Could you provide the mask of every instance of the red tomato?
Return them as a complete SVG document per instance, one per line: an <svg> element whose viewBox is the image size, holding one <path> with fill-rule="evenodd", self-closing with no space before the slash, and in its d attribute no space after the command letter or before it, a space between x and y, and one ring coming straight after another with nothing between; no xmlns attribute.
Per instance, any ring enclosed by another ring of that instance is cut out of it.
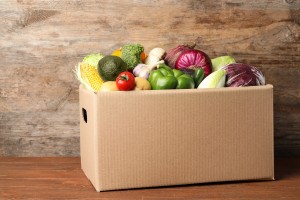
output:
<svg viewBox="0 0 300 200"><path fill-rule="evenodd" d="M135 78L133 74L129 72L123 72L121 73L120 73L116 79L116 84L119 90L126 91L133 90L135 87Z"/></svg>

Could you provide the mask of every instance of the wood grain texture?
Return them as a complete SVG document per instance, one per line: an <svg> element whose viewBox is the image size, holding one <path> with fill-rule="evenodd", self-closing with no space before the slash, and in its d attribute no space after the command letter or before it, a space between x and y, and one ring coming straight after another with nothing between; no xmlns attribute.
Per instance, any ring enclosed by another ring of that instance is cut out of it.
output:
<svg viewBox="0 0 300 200"><path fill-rule="evenodd" d="M97 199L114 200L118 199L149 200L193 200L200 199L217 200L221 199L230 200L264 199L269 200L277 199L298 200L300 196L300 158L278 158L275 163L275 169L276 181L242 182L234 182L190 185L184 186L129 190L103 192L97 193L80 168L80 159L75 157L71 158L60 157L54 158L24 158L0 157L0 200L15 199L74 199L78 200Z"/></svg>
<svg viewBox="0 0 300 200"><path fill-rule="evenodd" d="M221 55L228 54L234 56L238 62L250 63L260 68L266 76L267 82L274 85L275 133L275 147L276 155L300 155L300 25L300 0L223 0L215 2L207 0L165 0L159 1L141 0L103 1L91 0L64 1L56 0L1 0L0 5L0 58L0 155L23 156L48 156L59 155L78 156L79 151L78 83L74 77L72 71L73 66L82 59L84 55L94 52L109 54L115 49L128 42L141 42L147 51L154 47L159 46L168 49L178 44L196 42L197 46L205 51L212 58Z"/></svg>

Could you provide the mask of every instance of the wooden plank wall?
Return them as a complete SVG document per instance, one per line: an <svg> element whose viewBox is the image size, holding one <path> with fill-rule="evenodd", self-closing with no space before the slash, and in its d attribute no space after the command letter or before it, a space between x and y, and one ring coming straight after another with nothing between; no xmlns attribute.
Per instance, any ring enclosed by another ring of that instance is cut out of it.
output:
<svg viewBox="0 0 300 200"><path fill-rule="evenodd" d="M178 44L196 42L197 46L209 54L212 58L219 55L229 54L234 56L238 62L250 63L260 68L265 74L268 83L272 83L274 87L275 119L275 147L276 155L300 155L300 27L300 0L222 0L218 1L202 0L101 0L0 0L0 7L0 156L79 156L79 148L78 82L74 78L72 71L73 66L87 54L93 52L100 52L109 54L124 43L133 42L140 42L149 50L154 47L159 46L168 49Z"/></svg>

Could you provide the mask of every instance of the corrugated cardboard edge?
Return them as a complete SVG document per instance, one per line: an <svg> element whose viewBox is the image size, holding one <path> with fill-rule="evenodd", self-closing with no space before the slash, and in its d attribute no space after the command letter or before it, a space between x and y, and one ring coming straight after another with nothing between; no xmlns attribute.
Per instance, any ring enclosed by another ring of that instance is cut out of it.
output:
<svg viewBox="0 0 300 200"><path fill-rule="evenodd" d="M98 171L99 171L98 153L97 148L98 144L97 135L97 97L95 93L87 90L80 84L79 90L79 94L80 98L79 97L80 104L79 108L80 116L80 145L81 163L81 167L85 174L95 187L96 191L100 192L100 183ZM87 123L84 121L83 116L82 109L85 109L87 113Z"/></svg>
<svg viewBox="0 0 300 200"><path fill-rule="evenodd" d="M272 117L271 123L273 124L269 125L272 127L272 140L269 142L272 142L273 149L273 153L271 154L272 158L272 170L273 168L272 176L270 178L266 178L256 179L259 180L276 180L275 175L274 167L275 163L274 156L274 100L273 95L274 97L273 90L273 85L269 84L268 84L264 86L257 86L258 88L262 87L260 88L270 91L270 98L269 96L270 102L270 114Z"/></svg>
<svg viewBox="0 0 300 200"><path fill-rule="evenodd" d="M273 137L272 141L273 151L272 158L273 156L272 160L273 158L272 164L273 162L273 177L272 175L271 180L275 181L276 180L275 173L275 162L274 155L275 157L274 152L274 94L273 85L270 84L266 85L270 88L271 92L271 100L272 98L271 104L272 108L271 110L273 118L272 119L272 132L273 134L272 139Z"/></svg>

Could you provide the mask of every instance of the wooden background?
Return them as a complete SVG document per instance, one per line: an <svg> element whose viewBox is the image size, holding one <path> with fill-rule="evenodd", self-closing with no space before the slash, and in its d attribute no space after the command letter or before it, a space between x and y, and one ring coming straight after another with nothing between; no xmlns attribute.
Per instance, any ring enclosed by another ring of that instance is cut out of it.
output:
<svg viewBox="0 0 300 200"><path fill-rule="evenodd" d="M178 44L196 42L198 47L202 49L212 57L227 54L233 55L240 62L250 63L260 68L264 73L268 83L274 84L275 122L275 149L276 155L287 156L300 155L300 16L300 0L223 0L219 1L203 0L112 0L72 0L0 0L0 156L79 156L79 148L78 82L74 77L72 71L73 66L82 59L84 55L93 52L100 52L109 54L124 43L133 42L140 42L149 50L154 47L159 46L168 49ZM256 113L260 115L265 113Z"/></svg>

